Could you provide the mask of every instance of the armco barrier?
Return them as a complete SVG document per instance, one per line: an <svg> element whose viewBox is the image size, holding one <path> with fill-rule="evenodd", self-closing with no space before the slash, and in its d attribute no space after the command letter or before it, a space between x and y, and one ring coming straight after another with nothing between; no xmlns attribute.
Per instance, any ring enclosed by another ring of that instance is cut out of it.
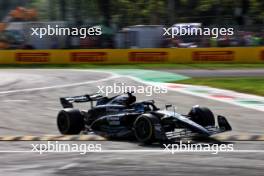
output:
<svg viewBox="0 0 264 176"><path fill-rule="evenodd" d="M0 50L0 64L69 64L82 63L115 64L148 63L264 63L264 47L251 47L231 48L175 48L131 49L104 49L70 50Z"/></svg>

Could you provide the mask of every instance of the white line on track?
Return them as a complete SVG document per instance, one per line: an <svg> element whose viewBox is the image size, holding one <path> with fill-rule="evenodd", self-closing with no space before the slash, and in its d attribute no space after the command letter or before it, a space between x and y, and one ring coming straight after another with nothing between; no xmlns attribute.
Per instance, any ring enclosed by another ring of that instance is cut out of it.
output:
<svg viewBox="0 0 264 176"><path fill-rule="evenodd" d="M200 150L202 151L196 150L173 150L175 151L158 149L157 150L139 149L140 150L134 149L130 149L132 150L110 150L92 151L85 151L87 153L167 153L171 154L178 153L208 153L215 154L215 151L211 150L210 151ZM40 153L44 154L45 153L83 153L84 151L41 151L23 150L2 150L0 153ZM264 150L234 150L232 151L218 151L218 153L264 153Z"/></svg>
<svg viewBox="0 0 264 176"><path fill-rule="evenodd" d="M4 100L2 101L6 103L13 102L20 102L18 103L23 102L28 102L30 100Z"/></svg>
<svg viewBox="0 0 264 176"><path fill-rule="evenodd" d="M90 81L75 83L60 85L48 86L44 87L32 88L25 89L21 89L6 91L1 91L0 94L7 94L16 93L27 92L43 90L52 89L62 88L71 87L79 86L89 84L101 82L106 81L120 77L119 75L114 75L110 76L110 77L98 80Z"/></svg>

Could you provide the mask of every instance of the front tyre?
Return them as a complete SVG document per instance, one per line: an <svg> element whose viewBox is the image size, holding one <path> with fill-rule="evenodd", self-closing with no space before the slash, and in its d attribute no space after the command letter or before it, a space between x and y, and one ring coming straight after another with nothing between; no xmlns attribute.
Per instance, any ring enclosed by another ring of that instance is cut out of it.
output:
<svg viewBox="0 0 264 176"><path fill-rule="evenodd" d="M84 129L84 118L80 111L77 109L72 109L68 108L70 109L64 109L59 112L57 118L57 125L59 130L61 134L67 135L71 135L78 134Z"/></svg>
<svg viewBox="0 0 264 176"><path fill-rule="evenodd" d="M151 118L145 115L140 115L135 121L133 126L136 139L140 142L143 143L147 144L151 144L154 140L154 126L152 122Z"/></svg>

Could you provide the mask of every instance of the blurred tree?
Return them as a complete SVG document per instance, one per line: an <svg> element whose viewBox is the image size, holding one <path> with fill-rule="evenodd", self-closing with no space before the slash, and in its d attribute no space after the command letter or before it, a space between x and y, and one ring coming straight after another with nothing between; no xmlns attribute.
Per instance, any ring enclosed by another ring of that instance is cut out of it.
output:
<svg viewBox="0 0 264 176"><path fill-rule="evenodd" d="M2 21L3 17L4 19L5 17L8 13L8 12L10 9L10 2L5 0L0 0L0 8L1 6L0 13L0 18Z"/></svg>
<svg viewBox="0 0 264 176"><path fill-rule="evenodd" d="M55 9L56 3L54 3L54 0L48 0L48 5L49 9L48 7L49 11L48 9L49 13L49 20L52 20L50 21L56 20L56 14Z"/></svg>
<svg viewBox="0 0 264 176"><path fill-rule="evenodd" d="M81 12L82 6L81 2L83 1L79 0L75 0L71 3L73 3L73 9L74 7L73 14L74 20L77 25L81 25L83 21L82 20Z"/></svg>
<svg viewBox="0 0 264 176"><path fill-rule="evenodd" d="M248 16L250 16L251 20L253 20L253 23L260 24L264 25L264 1L262 0L250 0L249 3Z"/></svg>
<svg viewBox="0 0 264 176"><path fill-rule="evenodd" d="M236 14L241 12L241 16L249 21L253 24L264 24L264 0L111 0L42 0L0 0L0 18L3 19L11 9L17 6L22 6L26 5L32 7L36 7L41 20L63 20L72 21L79 24L86 23L103 23L108 26L112 23L116 24L119 27L138 24L164 24L169 25L182 22L201 22L207 25L214 24L218 24L222 25L236 23L238 22Z"/></svg>
<svg viewBox="0 0 264 176"><path fill-rule="evenodd" d="M100 11L103 17L103 24L107 26L110 26L111 20L111 9L110 0L98 0L99 6Z"/></svg>
<svg viewBox="0 0 264 176"><path fill-rule="evenodd" d="M66 19L66 7L67 9L66 5L66 1L64 0L59 0L59 4L60 10L61 20L65 21Z"/></svg>

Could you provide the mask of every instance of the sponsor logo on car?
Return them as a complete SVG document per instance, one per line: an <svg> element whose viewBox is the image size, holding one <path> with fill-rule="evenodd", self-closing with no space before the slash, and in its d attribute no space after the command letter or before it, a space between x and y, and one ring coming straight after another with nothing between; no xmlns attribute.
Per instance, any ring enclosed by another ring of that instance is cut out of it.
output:
<svg viewBox="0 0 264 176"><path fill-rule="evenodd" d="M129 55L129 61L136 62L164 62L168 60L168 52L130 52Z"/></svg>
<svg viewBox="0 0 264 176"><path fill-rule="evenodd" d="M192 55L192 59L195 61L233 61L235 57L234 51L194 51Z"/></svg>
<svg viewBox="0 0 264 176"><path fill-rule="evenodd" d="M29 62L44 63L49 62L50 58L50 53L42 52L44 53L16 53L15 61L16 60L18 62Z"/></svg>
<svg viewBox="0 0 264 176"><path fill-rule="evenodd" d="M107 61L107 53L105 52L74 52L70 54L72 55L71 56L70 61L73 62L102 62Z"/></svg>

